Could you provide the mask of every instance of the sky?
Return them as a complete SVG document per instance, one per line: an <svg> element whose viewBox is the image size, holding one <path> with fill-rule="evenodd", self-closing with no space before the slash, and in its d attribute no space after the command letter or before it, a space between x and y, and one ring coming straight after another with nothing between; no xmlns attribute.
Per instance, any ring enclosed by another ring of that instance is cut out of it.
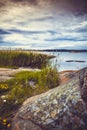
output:
<svg viewBox="0 0 87 130"><path fill-rule="evenodd" d="M32 49L87 49L87 0L0 0L0 48L13 48Z"/></svg>

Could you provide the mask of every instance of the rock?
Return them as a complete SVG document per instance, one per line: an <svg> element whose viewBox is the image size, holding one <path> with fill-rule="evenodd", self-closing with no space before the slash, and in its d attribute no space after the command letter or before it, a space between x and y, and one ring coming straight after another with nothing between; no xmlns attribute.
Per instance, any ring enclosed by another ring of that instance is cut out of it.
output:
<svg viewBox="0 0 87 130"><path fill-rule="evenodd" d="M86 99L87 93L83 92L85 93L84 97L86 98L83 98L82 93L82 88L84 91L84 87L87 87L87 82L86 75L87 77L86 71L87 73L87 68L85 68L76 73L74 77L68 82L65 84L60 86L40 95L35 96L28 99L24 102L22 106L17 113L14 119L13 120L12 126L12 130L86 130L87 128L87 110ZM79 90L79 85L81 85L80 88ZM79 84L79 80L80 78L80 82ZM81 95L80 93L81 91Z"/></svg>
<svg viewBox="0 0 87 130"><path fill-rule="evenodd" d="M32 127L32 130L41 130L41 128L37 125L33 123L33 122L29 120L28 120L18 119L14 121L13 125L12 130L31 130ZM18 121L20 120L20 122Z"/></svg>
<svg viewBox="0 0 87 130"><path fill-rule="evenodd" d="M81 71L80 74L79 78L80 80L80 90L82 98L85 103L87 103L87 69L84 69L84 71Z"/></svg>

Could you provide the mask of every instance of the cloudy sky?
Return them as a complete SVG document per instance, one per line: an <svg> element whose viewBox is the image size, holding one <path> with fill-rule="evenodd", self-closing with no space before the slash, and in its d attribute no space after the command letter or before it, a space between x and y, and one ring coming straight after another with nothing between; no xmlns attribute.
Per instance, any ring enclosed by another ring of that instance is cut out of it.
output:
<svg viewBox="0 0 87 130"><path fill-rule="evenodd" d="M62 48L75 49L87 49L87 0L0 0L0 48L4 48L3 47L7 48L11 47L12 48L34 49L58 49Z"/></svg>

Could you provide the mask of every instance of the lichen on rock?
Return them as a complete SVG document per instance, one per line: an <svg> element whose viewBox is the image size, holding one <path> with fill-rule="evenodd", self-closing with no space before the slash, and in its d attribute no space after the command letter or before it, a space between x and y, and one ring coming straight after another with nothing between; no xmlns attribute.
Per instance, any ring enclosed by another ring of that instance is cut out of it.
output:
<svg viewBox="0 0 87 130"><path fill-rule="evenodd" d="M87 68L85 68L76 73L76 75L67 83L58 87L48 91L48 92L30 98L25 101L22 106L19 110L14 119L12 125L12 130L30 130L28 129L35 130L75 130L86 130L87 128L87 107L86 102L87 96L84 90L85 98L86 98L85 101L82 94L84 87L87 89ZM80 90L78 85L83 85L81 86L80 86ZM80 82L79 84L79 80L80 78Z"/></svg>
<svg viewBox="0 0 87 130"><path fill-rule="evenodd" d="M84 71L81 71L79 76L80 86L81 95L83 99L83 100L87 105L87 69L85 67Z"/></svg>

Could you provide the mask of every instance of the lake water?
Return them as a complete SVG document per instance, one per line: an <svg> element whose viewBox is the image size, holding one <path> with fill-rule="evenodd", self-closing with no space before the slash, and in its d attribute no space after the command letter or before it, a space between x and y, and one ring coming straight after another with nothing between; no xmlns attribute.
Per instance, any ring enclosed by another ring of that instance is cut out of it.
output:
<svg viewBox="0 0 87 130"><path fill-rule="evenodd" d="M71 53L73 52L45 52L52 55L55 55L57 57L55 58L50 60L50 61L53 67L56 63L56 65L59 71L70 70L77 70L82 68L87 67L87 52ZM70 60L82 61L86 61L84 62L65 62Z"/></svg>

